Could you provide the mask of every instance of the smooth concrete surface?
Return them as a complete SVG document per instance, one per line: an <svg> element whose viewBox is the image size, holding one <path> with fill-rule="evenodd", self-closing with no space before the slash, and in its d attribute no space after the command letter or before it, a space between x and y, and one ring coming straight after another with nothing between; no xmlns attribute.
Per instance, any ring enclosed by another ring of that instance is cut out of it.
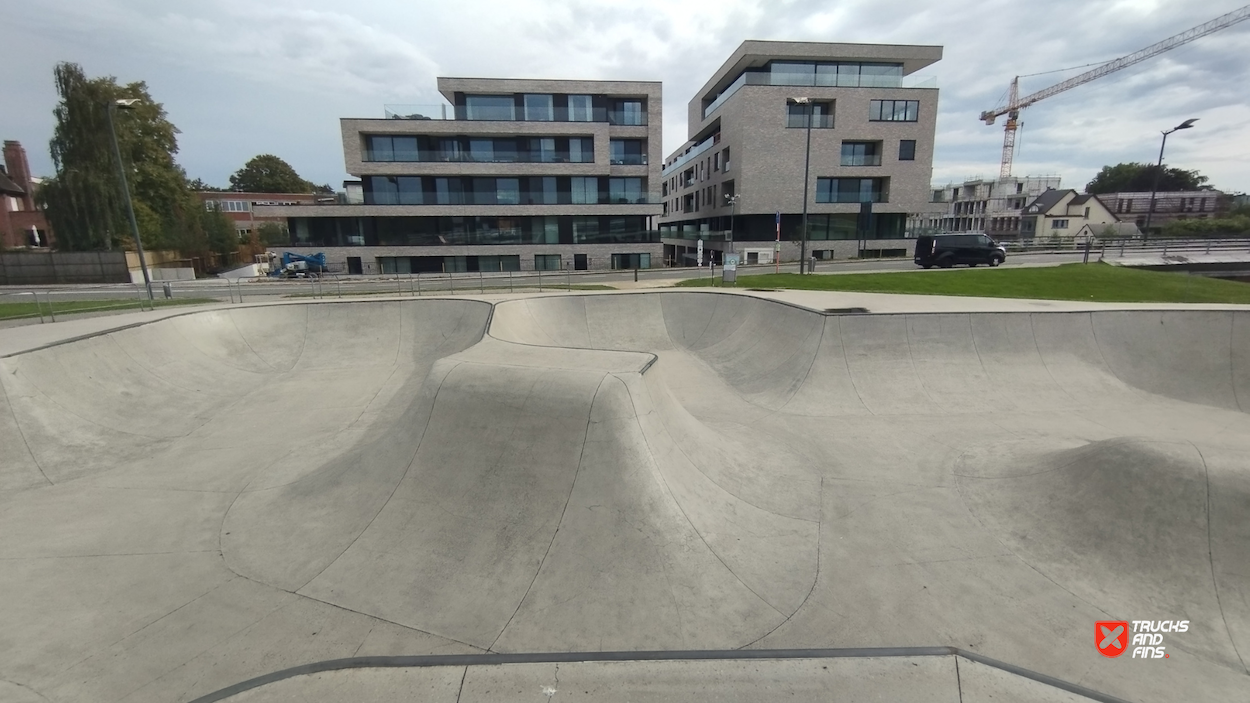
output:
<svg viewBox="0 0 1250 703"><path fill-rule="evenodd" d="M190 701L249 679L311 662L365 656L503 652L953 646L1126 700L1250 700L1250 417L1250 311L1234 309L1043 309L885 314L821 314L835 296L666 292L300 303L190 311L66 343L5 337L0 383L0 692L47 701ZM638 685L641 699L816 697L834 700L1029 700L1019 678L963 660L953 688L894 671L899 661L850 660L836 687L795 662L558 665L603 700ZM270 686L312 686L300 695L322 700L464 695L500 701L556 672L517 665L445 676L436 671L320 674ZM1092 643L1095 620L1190 620L1189 632L1166 636L1168 660L1104 659ZM923 664L955 670L951 656ZM1065 700L1039 688L1036 700Z"/></svg>

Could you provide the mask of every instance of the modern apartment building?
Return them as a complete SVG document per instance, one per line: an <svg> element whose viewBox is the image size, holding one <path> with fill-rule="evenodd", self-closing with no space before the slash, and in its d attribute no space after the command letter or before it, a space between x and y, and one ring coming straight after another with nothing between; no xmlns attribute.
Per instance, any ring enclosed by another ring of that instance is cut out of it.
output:
<svg viewBox="0 0 1250 703"><path fill-rule="evenodd" d="M380 273L641 268L661 265L661 246L653 219L660 214L661 90L660 82L438 78L438 88L446 105L388 107L386 119L341 119L346 171L360 179L363 202L255 208L257 216L283 215L289 222L292 245L281 250L305 253L324 252L331 268L351 273Z"/></svg>
<svg viewBox="0 0 1250 703"><path fill-rule="evenodd" d="M999 240L1020 239L1022 213L1026 205L1048 190L1060 188L1060 176L1027 176L1001 178L993 180L974 178L958 183L950 183L932 188L932 202L941 203L945 211L920 218L915 223L916 228L936 232L983 232Z"/></svg>
<svg viewBox="0 0 1250 703"><path fill-rule="evenodd" d="M688 142L666 159L662 173L663 213L659 222L666 260L688 262L700 238L712 259L728 248L724 234L732 228L736 246L748 263L772 261L778 227L782 260L798 258L805 187L805 156L810 135L810 164L806 186L810 251L818 258L852 257L867 252L898 253L907 249L906 228L909 214L944 210L944 206L929 202L938 93L934 80L914 75L942 58L941 46L923 46L759 41L744 41L689 102L688 109Z"/></svg>

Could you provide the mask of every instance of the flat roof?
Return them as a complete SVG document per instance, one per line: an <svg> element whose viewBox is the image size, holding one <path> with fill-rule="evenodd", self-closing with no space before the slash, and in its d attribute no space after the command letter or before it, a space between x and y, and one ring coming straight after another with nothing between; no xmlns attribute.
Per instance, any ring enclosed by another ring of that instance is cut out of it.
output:
<svg viewBox="0 0 1250 703"><path fill-rule="evenodd" d="M761 67L774 60L817 61L827 62L840 61L874 61L902 63L904 75L909 75L939 61L943 54L943 47L938 45L903 45L848 43L745 40L698 92L694 99L701 99L710 94L719 93L748 68Z"/></svg>

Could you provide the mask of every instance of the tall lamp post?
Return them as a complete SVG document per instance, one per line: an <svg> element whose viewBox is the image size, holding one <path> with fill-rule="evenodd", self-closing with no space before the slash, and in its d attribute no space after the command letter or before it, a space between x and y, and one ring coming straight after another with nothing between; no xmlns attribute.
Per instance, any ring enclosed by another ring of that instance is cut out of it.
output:
<svg viewBox="0 0 1250 703"><path fill-rule="evenodd" d="M800 270L801 275L806 272L806 268L808 229L808 195L810 167L810 143L814 106L808 97L789 98L788 103L806 105L806 137L805 160L803 186L802 227L801 237Z"/></svg>
<svg viewBox="0 0 1250 703"><path fill-rule="evenodd" d="M1161 174L1164 151L1168 135L1176 131L1192 128L1199 118L1193 118L1185 121L1172 129L1161 132L1163 136L1157 166L1154 176L1150 201L1143 233L1143 239L1148 238L1153 215L1155 208L1155 200Z"/></svg>
<svg viewBox="0 0 1250 703"><path fill-rule="evenodd" d="M121 155L114 122L114 113L116 109L134 109L139 99L119 99L106 104L106 111L111 139L127 211L149 300L153 300L153 295L151 281L146 261L129 188Z"/></svg>
<svg viewBox="0 0 1250 703"><path fill-rule="evenodd" d="M737 192L732 195L726 194L725 197L731 207L731 224L729 240L731 253L735 252L734 245L734 217L737 203L740 199L741 195Z"/></svg>

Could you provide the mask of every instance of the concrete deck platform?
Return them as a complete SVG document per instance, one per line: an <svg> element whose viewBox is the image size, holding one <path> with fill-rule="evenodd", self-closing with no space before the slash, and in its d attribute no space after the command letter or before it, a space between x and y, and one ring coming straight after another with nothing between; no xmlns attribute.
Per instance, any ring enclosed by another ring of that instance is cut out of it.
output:
<svg viewBox="0 0 1250 703"><path fill-rule="evenodd" d="M282 679L222 698L232 685L293 667L345 658L497 653L906 647L954 647L1109 697L1135 701L1250 700L1250 310L1233 306L1182 308L873 296L869 314L825 314L853 304L845 294L660 291L456 299L325 301L145 313L4 331L0 356L0 699L21 701L384 700L428 694L431 699L755 700L782 695L808 700L1077 700L1074 693L959 657L569 663L547 663L327 671ZM1091 641L1098 620L1189 620L1188 632L1166 635L1167 659L1104 658Z"/></svg>

